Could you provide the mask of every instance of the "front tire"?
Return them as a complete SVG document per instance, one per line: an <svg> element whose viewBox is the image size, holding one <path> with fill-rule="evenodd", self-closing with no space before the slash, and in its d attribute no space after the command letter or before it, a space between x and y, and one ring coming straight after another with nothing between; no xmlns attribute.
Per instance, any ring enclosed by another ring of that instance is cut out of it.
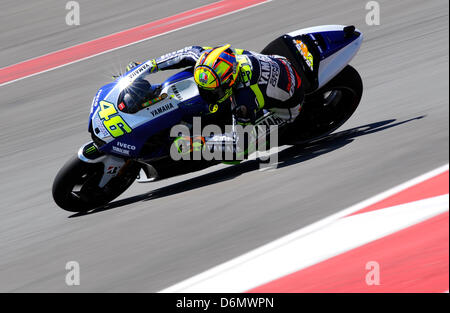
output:
<svg viewBox="0 0 450 313"><path fill-rule="evenodd" d="M53 185L52 192L55 203L64 210L72 212L85 212L105 205L123 193L134 181L140 168L133 164L129 165L123 173L111 179L104 187L100 188L98 185L104 173L104 168L103 163L87 163L74 156L61 168L54 180Z"/></svg>

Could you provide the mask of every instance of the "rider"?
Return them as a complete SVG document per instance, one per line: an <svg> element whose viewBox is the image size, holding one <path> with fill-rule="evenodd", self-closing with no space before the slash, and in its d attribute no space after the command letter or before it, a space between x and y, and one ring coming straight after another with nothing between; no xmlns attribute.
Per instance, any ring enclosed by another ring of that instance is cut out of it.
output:
<svg viewBox="0 0 450 313"><path fill-rule="evenodd" d="M238 122L242 124L255 122L256 114L264 108L273 112L280 118L286 122L292 122L299 113L304 95L301 79L289 61L284 57L276 55L265 55L241 49L235 49L228 45L213 48L209 47L191 46L162 56L147 62L151 64L146 71L150 74L160 70L177 69L188 67L194 67L193 74L201 96L210 106L210 112L220 111L224 106L231 106ZM135 112L140 109L139 104L135 99L136 94L126 92L123 99L118 108L127 112ZM152 96L158 96L159 89L149 85L144 90ZM141 63L131 62L127 68L128 71Z"/></svg>

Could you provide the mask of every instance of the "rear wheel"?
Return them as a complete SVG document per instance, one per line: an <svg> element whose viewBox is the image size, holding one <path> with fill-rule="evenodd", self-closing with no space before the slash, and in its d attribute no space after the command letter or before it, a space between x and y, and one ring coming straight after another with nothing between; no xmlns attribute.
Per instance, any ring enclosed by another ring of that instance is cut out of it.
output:
<svg viewBox="0 0 450 313"><path fill-rule="evenodd" d="M58 173L54 180L53 185L52 192L54 200L58 206L65 210L73 212L85 212L105 205L123 193L134 181L140 168L134 164L129 164L126 169L122 167L122 173L110 180L104 187L100 188L98 185L104 173L103 163L88 163L81 161L76 155L64 165Z"/></svg>
<svg viewBox="0 0 450 313"><path fill-rule="evenodd" d="M363 91L363 85L362 80L358 72L352 66L347 65L340 73L324 86L315 92L311 94L306 95L300 114L295 122L291 126L292 128L288 131L290 141L301 142L305 142L317 139L327 135L334 131L341 126L350 118L357 108L360 102Z"/></svg>

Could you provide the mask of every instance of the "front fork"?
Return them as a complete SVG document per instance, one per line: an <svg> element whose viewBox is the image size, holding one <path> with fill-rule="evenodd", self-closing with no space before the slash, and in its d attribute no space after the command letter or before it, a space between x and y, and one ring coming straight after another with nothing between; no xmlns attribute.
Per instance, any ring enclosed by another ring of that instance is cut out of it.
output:
<svg viewBox="0 0 450 313"><path fill-rule="evenodd" d="M80 147L78 151L78 158L84 162L93 164L98 163L102 163L103 165L104 172L101 179L99 183L99 187L102 188L113 178L117 176L122 173L122 171L126 169L127 164L132 161L110 155L102 153L92 141Z"/></svg>

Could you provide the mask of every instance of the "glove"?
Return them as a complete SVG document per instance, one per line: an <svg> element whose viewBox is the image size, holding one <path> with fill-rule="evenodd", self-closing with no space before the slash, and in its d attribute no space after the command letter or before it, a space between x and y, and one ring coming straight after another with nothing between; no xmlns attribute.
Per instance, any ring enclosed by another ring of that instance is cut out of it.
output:
<svg viewBox="0 0 450 313"><path fill-rule="evenodd" d="M251 113L245 105L239 105L234 108L232 112L233 113L235 117L237 122L240 124L246 124L253 123L254 121L254 114Z"/></svg>
<svg viewBox="0 0 450 313"><path fill-rule="evenodd" d="M126 67L125 72L127 72L138 66L143 63L137 62L135 62L133 61L129 63ZM112 78L115 79L119 78L122 74L118 74L120 75L113 75Z"/></svg>
<svg viewBox="0 0 450 313"><path fill-rule="evenodd" d="M143 63L139 62L132 61L127 65L126 70L127 72L142 64ZM151 60L150 68L149 73L154 73L158 71L158 67L154 58L153 60Z"/></svg>
<svg viewBox="0 0 450 313"><path fill-rule="evenodd" d="M133 61L129 63L126 68L126 72L127 72L138 66L142 64L141 62L137 62Z"/></svg>

